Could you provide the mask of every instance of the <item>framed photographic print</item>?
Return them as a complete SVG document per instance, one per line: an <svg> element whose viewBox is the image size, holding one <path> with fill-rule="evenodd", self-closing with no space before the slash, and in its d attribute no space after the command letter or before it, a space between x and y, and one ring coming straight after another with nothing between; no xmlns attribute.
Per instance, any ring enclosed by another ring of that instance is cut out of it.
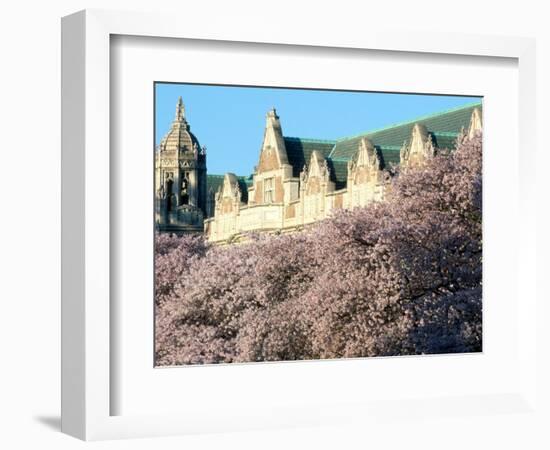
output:
<svg viewBox="0 0 550 450"><path fill-rule="evenodd" d="M524 417L536 413L535 354L536 295L534 288L534 212L529 163L534 147L534 44L528 39L343 30L329 37L314 26L306 35L297 29L284 35L227 25L208 32L197 22L182 30L177 20L164 15L87 11L63 18L63 367L62 430L85 440L300 426L392 421L422 417L494 415L506 410Z"/></svg>
<svg viewBox="0 0 550 450"><path fill-rule="evenodd" d="M467 97L168 83L155 83L156 148L155 153L155 364L161 366L196 364L305 360L446 353L482 352L482 100L477 97ZM368 125L372 130L357 133Z"/></svg>

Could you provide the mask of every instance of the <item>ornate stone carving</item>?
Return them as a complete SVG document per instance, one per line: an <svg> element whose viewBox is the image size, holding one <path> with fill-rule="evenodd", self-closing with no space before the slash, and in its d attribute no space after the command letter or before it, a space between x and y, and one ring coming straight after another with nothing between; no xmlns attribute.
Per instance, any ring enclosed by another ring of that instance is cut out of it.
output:
<svg viewBox="0 0 550 450"><path fill-rule="evenodd" d="M159 144L155 163L156 167L157 189L159 199L158 210L161 216L170 213L170 220L165 229L171 231L184 232L188 229L193 232L202 230L202 224L195 223L196 214L188 211L183 214L179 209L176 215L176 209L184 206L197 207L203 217L206 213L207 205L205 157L198 154L202 151L197 139L190 131L190 126L185 117L185 109L181 96L176 103L174 119L170 128ZM171 174L169 178L165 177L167 173Z"/></svg>
<svg viewBox="0 0 550 450"><path fill-rule="evenodd" d="M301 185L301 189L309 195L321 192L328 192L334 190L334 183L330 179L330 169L327 161L319 151L316 150L312 152L308 167L304 166L304 168L300 175Z"/></svg>
<svg viewBox="0 0 550 450"><path fill-rule="evenodd" d="M425 126L417 123L413 127L409 143L405 142L402 147L400 153L400 162L403 167L419 165L429 158L433 157L435 154L435 149L431 135L428 132Z"/></svg>
<svg viewBox="0 0 550 450"><path fill-rule="evenodd" d="M299 175L300 181L302 188L304 188L308 178L308 169L307 165L304 165L302 170Z"/></svg>
<svg viewBox="0 0 550 450"><path fill-rule="evenodd" d="M325 159L323 162L320 174L321 178L325 184L329 182L330 175L330 171L327 160Z"/></svg>
<svg viewBox="0 0 550 450"><path fill-rule="evenodd" d="M481 112L478 108L474 108L471 115L470 122L467 135L469 139L473 138L477 132L481 131L482 129L482 119Z"/></svg>
<svg viewBox="0 0 550 450"><path fill-rule="evenodd" d="M369 139L363 138L359 143L357 152L353 158L348 163L348 181L352 184L364 184L368 182L377 183L381 180L381 164L378 152L375 147Z"/></svg>
<svg viewBox="0 0 550 450"><path fill-rule="evenodd" d="M176 159L161 159L160 162L160 166L163 167L178 167L178 160Z"/></svg>

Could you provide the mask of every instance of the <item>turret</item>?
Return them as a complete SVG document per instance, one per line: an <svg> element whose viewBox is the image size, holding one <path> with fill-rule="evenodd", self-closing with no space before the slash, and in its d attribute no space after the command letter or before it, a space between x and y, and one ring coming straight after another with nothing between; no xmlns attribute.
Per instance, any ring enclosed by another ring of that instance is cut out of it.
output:
<svg viewBox="0 0 550 450"><path fill-rule="evenodd" d="M184 228L193 218L206 215L206 153L190 130L191 128L185 117L185 108L182 98L179 97L176 104L174 119L170 129L161 141L156 154L155 181L159 222L165 222L174 227ZM202 229L202 218L199 223ZM196 222L192 226L197 227Z"/></svg>

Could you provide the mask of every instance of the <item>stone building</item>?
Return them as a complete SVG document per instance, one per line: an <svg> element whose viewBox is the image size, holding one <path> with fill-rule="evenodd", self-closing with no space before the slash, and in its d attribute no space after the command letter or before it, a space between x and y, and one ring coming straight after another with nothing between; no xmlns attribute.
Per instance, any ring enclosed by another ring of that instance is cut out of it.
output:
<svg viewBox="0 0 550 450"><path fill-rule="evenodd" d="M364 206L370 203L383 200L395 166L415 166L440 151L453 151L458 138L464 134L471 136L482 127L481 102L361 134L332 141L291 137L284 136L279 117L274 109L268 112L258 164L250 177L239 177L230 173L215 179L209 176L209 191L211 208L205 223L205 232L211 242L226 242L238 240L247 233L256 231L273 232L287 232L296 230L329 216L334 210Z"/></svg>
<svg viewBox="0 0 550 450"><path fill-rule="evenodd" d="M178 233L193 232L203 232L207 209L207 184L206 149L200 146L198 139L190 132L191 128L185 117L185 110L183 102L180 96L177 103L175 116L170 129L164 137L155 152L155 186L156 198L155 207L156 225L158 230Z"/></svg>
<svg viewBox="0 0 550 450"><path fill-rule="evenodd" d="M453 150L459 137L464 134L471 136L482 127L482 104L476 103L349 137L333 140L308 139L284 136L280 119L274 108L267 113L265 130L257 165L249 176L207 174L206 153L190 130L182 100L178 99L173 124L162 140L155 153L156 224L159 231L180 233L193 232L205 232L209 241L220 243L238 240L250 232L291 232L327 217L335 210L363 206L376 201L383 201L396 165L415 166L438 152Z"/></svg>

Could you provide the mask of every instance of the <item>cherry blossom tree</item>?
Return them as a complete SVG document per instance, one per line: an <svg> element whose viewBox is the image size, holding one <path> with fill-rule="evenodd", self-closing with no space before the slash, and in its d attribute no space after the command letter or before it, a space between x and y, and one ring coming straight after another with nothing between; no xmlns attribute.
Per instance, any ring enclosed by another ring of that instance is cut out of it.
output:
<svg viewBox="0 0 550 450"><path fill-rule="evenodd" d="M401 355L481 351L482 296L481 164L482 138L479 134L470 140L461 135L457 150L449 154L442 152L419 166L395 171L385 202L340 212L302 232L278 236L255 235L246 242L222 247L210 247L199 237L157 237L156 262L156 363L163 365Z"/></svg>
<svg viewBox="0 0 550 450"><path fill-rule="evenodd" d="M176 284L183 281L187 272L192 264L194 259L202 257L206 253L207 245L203 237L195 235L186 235L181 237L171 234L163 233L157 235L155 241L155 300L157 304L162 303L166 297L172 295Z"/></svg>

